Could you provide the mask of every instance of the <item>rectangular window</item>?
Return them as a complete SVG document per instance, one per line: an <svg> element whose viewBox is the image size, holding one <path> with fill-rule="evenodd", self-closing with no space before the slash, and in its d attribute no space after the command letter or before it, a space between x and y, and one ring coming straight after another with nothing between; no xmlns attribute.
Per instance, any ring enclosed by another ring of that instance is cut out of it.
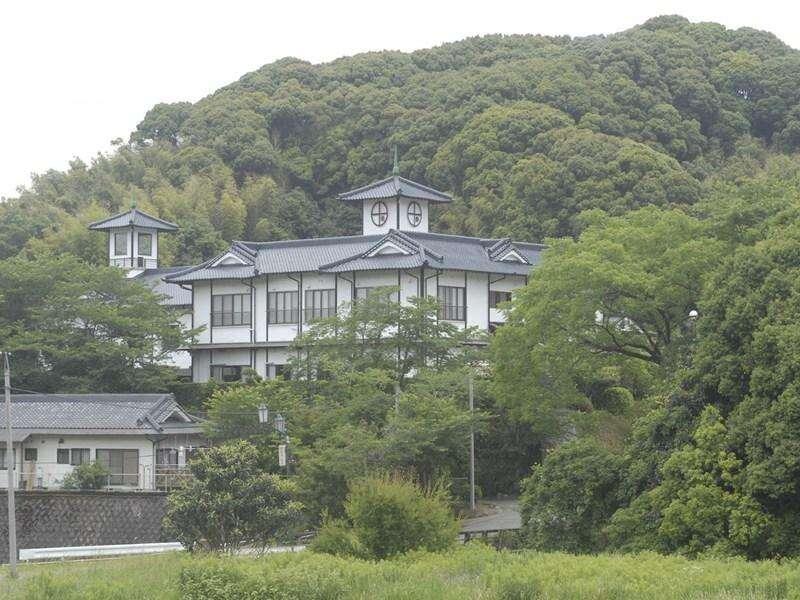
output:
<svg viewBox="0 0 800 600"><path fill-rule="evenodd" d="M86 464L90 462L90 450L87 448L75 448L71 450L70 465L75 466Z"/></svg>
<svg viewBox="0 0 800 600"><path fill-rule="evenodd" d="M388 286L380 287L371 286L369 287L356 287L356 291L355 300L357 302L366 298L373 294L377 291L381 291L386 289L386 287L392 287ZM399 292L395 290L388 295L388 299L392 302L399 302Z"/></svg>
<svg viewBox="0 0 800 600"><path fill-rule="evenodd" d="M24 461L34 461L34 462L38 460L38 448L24 448Z"/></svg>
<svg viewBox="0 0 800 600"><path fill-rule="evenodd" d="M148 233L138 233L138 255L143 256L152 256L152 234Z"/></svg>
<svg viewBox="0 0 800 600"><path fill-rule="evenodd" d="M157 449L157 465L163 467L178 467L178 449L170 448Z"/></svg>
<svg viewBox="0 0 800 600"><path fill-rule="evenodd" d="M114 235L114 254L118 256L121 255L127 255L128 251L128 239L129 233L125 232L115 232Z"/></svg>
<svg viewBox="0 0 800 600"><path fill-rule="evenodd" d="M497 291L491 290L489 293L489 308L498 308L499 304L512 301L511 300L512 295L511 292L503 291Z"/></svg>
<svg viewBox="0 0 800 600"><path fill-rule="evenodd" d="M306 290L305 295L304 316L306 321L310 321L318 319L327 318L335 315L335 289L321 289L319 290Z"/></svg>
<svg viewBox="0 0 800 600"><path fill-rule="evenodd" d="M211 368L211 378L220 382L236 382L241 381L242 375L242 366L212 365Z"/></svg>
<svg viewBox="0 0 800 600"><path fill-rule="evenodd" d="M0 469L7 470L8 467L6 463L6 448L0 448ZM16 468L16 449L14 449L13 454L14 468Z"/></svg>
<svg viewBox="0 0 800 600"><path fill-rule="evenodd" d="M57 464L62 464L66 465L70 464L70 450L63 448L57 448Z"/></svg>
<svg viewBox="0 0 800 600"><path fill-rule="evenodd" d="M466 317L465 287L443 286L438 286L439 318L445 320L464 321Z"/></svg>
<svg viewBox="0 0 800 600"><path fill-rule="evenodd" d="M250 294L227 294L212 296L212 326L239 326L251 324L251 315L250 308L251 298Z"/></svg>
<svg viewBox="0 0 800 600"><path fill-rule="evenodd" d="M109 481L110 485L138 486L139 456L138 450L128 449L121 450L115 449L96 449L96 461L106 468L110 473Z"/></svg>
<svg viewBox="0 0 800 600"><path fill-rule="evenodd" d="M278 292L269 292L268 297L269 308L268 313L268 323L273 324L299 323L299 308L298 304L299 296L297 291L280 291Z"/></svg>

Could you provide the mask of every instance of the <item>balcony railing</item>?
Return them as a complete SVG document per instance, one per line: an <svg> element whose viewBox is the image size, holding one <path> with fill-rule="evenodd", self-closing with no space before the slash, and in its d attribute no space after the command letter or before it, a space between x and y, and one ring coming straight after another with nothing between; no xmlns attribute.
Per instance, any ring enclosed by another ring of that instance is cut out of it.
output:
<svg viewBox="0 0 800 600"><path fill-rule="evenodd" d="M156 469L154 485L157 490L168 491L182 486L192 477L193 477L188 467L180 467L173 465L157 465Z"/></svg>
<svg viewBox="0 0 800 600"><path fill-rule="evenodd" d="M157 259L149 257L132 257L126 256L124 257L112 257L110 261L110 265L122 268L137 269L150 269L157 268Z"/></svg>

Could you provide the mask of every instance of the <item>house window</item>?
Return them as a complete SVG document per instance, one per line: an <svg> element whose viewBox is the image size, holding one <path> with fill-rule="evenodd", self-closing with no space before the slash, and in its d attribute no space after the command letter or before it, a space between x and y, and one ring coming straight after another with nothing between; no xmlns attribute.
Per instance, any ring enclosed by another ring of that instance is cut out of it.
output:
<svg viewBox="0 0 800 600"><path fill-rule="evenodd" d="M157 465L163 467L178 467L178 449L171 448L157 449Z"/></svg>
<svg viewBox="0 0 800 600"><path fill-rule="evenodd" d="M236 382L241 381L242 375L242 366L212 365L211 368L211 378L217 381L224 382Z"/></svg>
<svg viewBox="0 0 800 600"><path fill-rule="evenodd" d="M499 304L512 301L511 300L512 295L511 292L505 291L497 291L491 290L489 293L489 308L498 308Z"/></svg>
<svg viewBox="0 0 800 600"><path fill-rule="evenodd" d="M63 464L65 465L70 464L70 453L69 449L59 448L57 451L57 464Z"/></svg>
<svg viewBox="0 0 800 600"><path fill-rule="evenodd" d="M0 448L0 470L7 470L6 457L6 448ZM13 452L14 469L16 469L16 449L14 449Z"/></svg>
<svg viewBox="0 0 800 600"><path fill-rule="evenodd" d="M355 297L356 302L365 299L373 294L379 290L385 290L385 287L376 287L357 287L355 291L356 292ZM393 302L399 302L399 292L396 290L387 295L389 300Z"/></svg>
<svg viewBox="0 0 800 600"><path fill-rule="evenodd" d="M128 232L116 232L114 235L114 251L115 255L127 255L128 251Z"/></svg>
<svg viewBox="0 0 800 600"><path fill-rule="evenodd" d="M90 463L90 450L87 448L74 448L70 450L70 454L71 452L69 464L73 466L78 466L84 464Z"/></svg>
<svg viewBox="0 0 800 600"><path fill-rule="evenodd" d="M138 233L138 254L141 256L152 256L152 234L148 233Z"/></svg>
<svg viewBox="0 0 800 600"><path fill-rule="evenodd" d="M110 485L138 486L139 456L138 450L132 449L96 449L96 456L97 462L103 466L110 472L109 481Z"/></svg>
<svg viewBox="0 0 800 600"><path fill-rule="evenodd" d="M464 321L466 317L465 288L452 286L438 286L439 318L445 320Z"/></svg>
<svg viewBox="0 0 800 600"><path fill-rule="evenodd" d="M282 291L280 292L269 292L268 297L269 308L267 317L270 324L276 324L297 323L299 320L299 309L298 304L299 296L297 291Z"/></svg>
<svg viewBox="0 0 800 600"><path fill-rule="evenodd" d="M38 448L24 448L24 461L30 461L34 462L38 460Z"/></svg>
<svg viewBox="0 0 800 600"><path fill-rule="evenodd" d="M226 294L212 296L212 326L239 326L251 324L250 300L250 294Z"/></svg>
<svg viewBox="0 0 800 600"><path fill-rule="evenodd" d="M330 317L335 314L335 289L323 289L321 290L306 290L305 297L304 315L306 321Z"/></svg>

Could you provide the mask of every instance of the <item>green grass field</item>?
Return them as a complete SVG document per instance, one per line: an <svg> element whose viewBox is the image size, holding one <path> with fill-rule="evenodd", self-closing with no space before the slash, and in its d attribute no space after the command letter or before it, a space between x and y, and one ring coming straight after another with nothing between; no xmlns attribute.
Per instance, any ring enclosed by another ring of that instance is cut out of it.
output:
<svg viewBox="0 0 800 600"><path fill-rule="evenodd" d="M737 560L690 560L653 554L582 556L528 552L498 552L477 544L442 554L417 554L379 563L343 559L306 552L255 558L191 557L181 553L144 557L22 566L20 579L11 582L4 570L0 582L0 597L13 600L179 599L194 600L275 599L321 600L334 599L496 599L501 600L552 599L757 599L800 598L800 563L795 561L773 562L748 562Z"/></svg>

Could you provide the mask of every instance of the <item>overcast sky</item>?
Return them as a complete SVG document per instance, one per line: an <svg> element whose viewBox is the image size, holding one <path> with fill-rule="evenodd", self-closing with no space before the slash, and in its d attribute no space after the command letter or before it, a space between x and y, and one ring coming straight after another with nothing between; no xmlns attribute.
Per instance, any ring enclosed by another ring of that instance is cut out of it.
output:
<svg viewBox="0 0 800 600"><path fill-rule="evenodd" d="M108 152L112 138L126 138L148 109L158 102L194 101L264 64L289 55L319 63L363 51L384 49L415 50L478 34L501 33L528 33L580 35L618 32L659 14L680 14L694 21L716 21L732 28L747 26L771 31L791 46L800 48L800 2L763 0L758 2L685 0L572 1L438 0L355 0L252 2L234 0L184 2L179 0L87 1L0 0L0 196L15 196L17 186L29 184L31 173L64 168L74 155L88 161L98 152Z"/></svg>

